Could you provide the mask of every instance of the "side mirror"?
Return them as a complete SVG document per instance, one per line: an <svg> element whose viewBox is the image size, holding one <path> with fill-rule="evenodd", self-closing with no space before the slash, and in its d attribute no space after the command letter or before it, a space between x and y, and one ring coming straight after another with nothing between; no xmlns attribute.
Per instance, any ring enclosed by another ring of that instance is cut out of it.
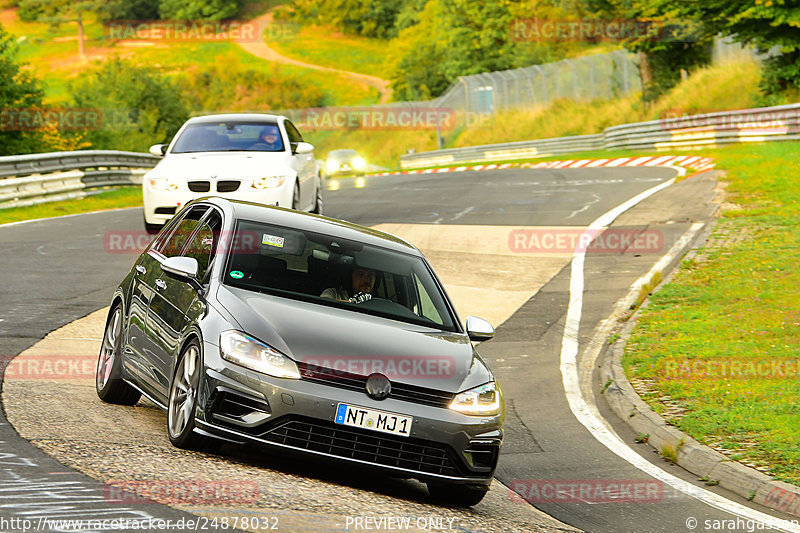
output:
<svg viewBox="0 0 800 533"><path fill-rule="evenodd" d="M486 321L480 318L473 316L468 316L466 320L466 330L470 340L475 341L484 341L490 339L494 336L495 332L494 328Z"/></svg>
<svg viewBox="0 0 800 533"><path fill-rule="evenodd" d="M299 142L294 150L296 154L308 154L313 152L314 148L312 144L305 142Z"/></svg>
<svg viewBox="0 0 800 533"><path fill-rule="evenodd" d="M197 278L198 268L198 263L196 259L183 256L169 257L160 265L164 273L173 278L189 284L196 289L201 290L202 286Z"/></svg>
<svg viewBox="0 0 800 533"><path fill-rule="evenodd" d="M149 153L155 156L163 157L165 154L168 146L165 144L157 144L149 147Z"/></svg>

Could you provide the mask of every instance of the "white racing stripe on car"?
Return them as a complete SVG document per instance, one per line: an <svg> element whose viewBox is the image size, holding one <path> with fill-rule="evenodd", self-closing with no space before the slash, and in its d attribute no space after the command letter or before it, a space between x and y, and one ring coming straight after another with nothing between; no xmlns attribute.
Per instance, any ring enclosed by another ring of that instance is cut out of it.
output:
<svg viewBox="0 0 800 533"><path fill-rule="evenodd" d="M567 399L571 410L580 423L601 443L618 456L643 472L683 493L717 509L766 525L777 531L795 532L800 531L800 527L789 527L786 522L767 514L754 510L699 487L670 474L640 456L625 443L610 427L601 416L596 406L587 402L582 395L577 364L579 329L583 304L585 252L577 252L573 254L570 284L570 299L562 341L561 360L561 368L563 383ZM643 200L673 184L676 180L673 178L634 197L601 216L592 223L584 234L589 235L609 225L621 214ZM686 171L679 168L679 174L683 175Z"/></svg>

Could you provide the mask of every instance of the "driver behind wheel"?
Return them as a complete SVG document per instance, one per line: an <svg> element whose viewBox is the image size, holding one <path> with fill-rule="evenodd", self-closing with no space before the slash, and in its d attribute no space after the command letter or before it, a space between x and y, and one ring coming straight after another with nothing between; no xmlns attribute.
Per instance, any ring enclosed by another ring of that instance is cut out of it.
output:
<svg viewBox="0 0 800 533"><path fill-rule="evenodd" d="M321 293L321 297L335 299L343 301L348 301L352 303L362 303L372 298L371 291L373 290L376 280L376 273L373 269L357 267L352 270L350 278L350 287L346 288L328 288Z"/></svg>
<svg viewBox="0 0 800 533"><path fill-rule="evenodd" d="M263 127L259 135L259 138L257 142L249 147L248 150L275 151L279 151L283 149L283 145L281 140L279 131L277 126L271 125Z"/></svg>

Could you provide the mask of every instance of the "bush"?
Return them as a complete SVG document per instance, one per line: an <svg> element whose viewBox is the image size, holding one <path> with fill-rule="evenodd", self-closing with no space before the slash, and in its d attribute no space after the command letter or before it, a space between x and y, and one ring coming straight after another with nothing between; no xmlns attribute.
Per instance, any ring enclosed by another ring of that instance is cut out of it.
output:
<svg viewBox="0 0 800 533"><path fill-rule="evenodd" d="M800 48L793 51L770 57L763 62L762 78L759 84L759 88L765 98L765 104L772 105L779 102L772 102L770 98L779 97L782 93L789 92L796 93L800 88Z"/></svg>
<svg viewBox="0 0 800 533"><path fill-rule="evenodd" d="M180 78L179 83L185 99L193 111L258 111L318 107L323 105L323 94L318 87L304 83L294 77L284 74L278 66L273 64L269 71L250 69L240 63L235 55L219 55L211 67L186 74Z"/></svg>
<svg viewBox="0 0 800 533"><path fill-rule="evenodd" d="M96 149L108 149L138 151L146 151L150 145L169 141L188 116L188 111L175 84L151 68L138 66L130 62L115 58L82 76L80 80L70 85L71 105L83 109L97 109L103 112L102 126L98 129L88 131L84 137Z"/></svg>

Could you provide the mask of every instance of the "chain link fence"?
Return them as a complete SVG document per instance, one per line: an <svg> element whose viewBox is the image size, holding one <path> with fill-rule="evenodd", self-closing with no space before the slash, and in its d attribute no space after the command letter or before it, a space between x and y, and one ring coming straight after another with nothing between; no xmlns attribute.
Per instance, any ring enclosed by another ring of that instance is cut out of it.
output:
<svg viewBox="0 0 800 533"><path fill-rule="evenodd" d="M587 101L599 98L609 99L641 91L641 83L636 55L620 50L607 53L591 55L517 69L491 72L461 77L439 97L429 101L404 101L370 106L329 108L314 110L277 110L272 112L288 116L297 124L311 130L318 121L308 121L309 116L319 117L329 113L364 116L377 115L388 117L394 112L399 113L414 112L423 113L431 111L447 117L446 123L441 123L441 130L468 126L499 112L516 108L544 107L554 100L562 98L579 101ZM351 116L341 122L346 123L359 121L358 117Z"/></svg>
<svg viewBox="0 0 800 533"><path fill-rule="evenodd" d="M353 108L344 107L336 108L337 112L362 114L416 111L446 111L450 117L441 129L457 128L471 125L491 115L508 110L546 106L558 98L579 101L615 98L642 91L637 55L625 50L584 56L516 69L462 76L440 96L432 100L398 102ZM759 55L750 47L743 47L729 39L717 38L714 44L713 63L748 60L759 60L769 55ZM275 112L286 115L302 124L308 110L281 110Z"/></svg>
<svg viewBox="0 0 800 533"><path fill-rule="evenodd" d="M612 98L642 90L638 67L634 55L624 51L615 51L608 53L591 55L523 68L460 77L442 96L425 104L436 107L453 109L458 113L464 113L467 118L495 113L517 107L545 106L559 97L582 102L598 98Z"/></svg>

